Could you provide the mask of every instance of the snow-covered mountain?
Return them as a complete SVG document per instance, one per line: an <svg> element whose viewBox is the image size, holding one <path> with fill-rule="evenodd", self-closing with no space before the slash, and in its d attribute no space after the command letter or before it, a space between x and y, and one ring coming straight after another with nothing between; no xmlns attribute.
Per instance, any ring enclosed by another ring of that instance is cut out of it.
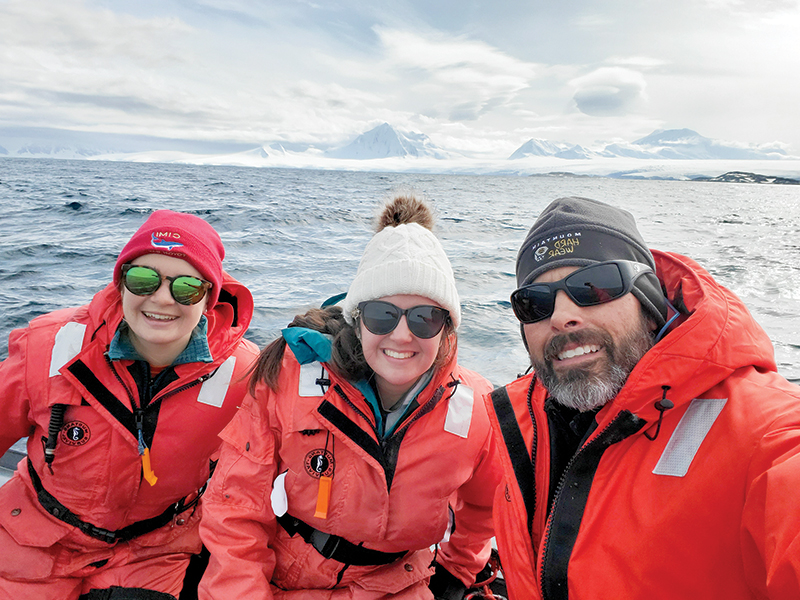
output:
<svg viewBox="0 0 800 600"><path fill-rule="evenodd" d="M345 146L327 151L325 155L332 158L361 160L400 157L429 157L442 159L449 157L447 153L433 144L428 136L420 133L406 132L401 132L395 129L387 123L384 123L360 135L354 140Z"/></svg>
<svg viewBox="0 0 800 600"><path fill-rule="evenodd" d="M108 153L108 150L102 150L94 148L70 145L64 145L41 143L29 143L17 149L15 155L21 157L37 157L80 159L84 159Z"/></svg>
<svg viewBox="0 0 800 600"><path fill-rule="evenodd" d="M565 143L555 143L544 140L532 139L526 142L511 155L508 159L517 159L533 156L549 156L567 159L584 159L592 157L683 160L762 160L779 159L786 156L786 152L778 145L756 146L748 146L720 141L705 137L690 129L673 129L669 130L658 130L635 141L609 144L601 149L593 150Z"/></svg>
<svg viewBox="0 0 800 600"><path fill-rule="evenodd" d="M784 150L776 146L757 147L738 145L705 137L690 129L674 129L670 130L658 130L632 143L633 150L638 149L645 153L644 157L674 159L693 159L753 160L776 159L786 155ZM626 155L610 152L612 156Z"/></svg>
<svg viewBox="0 0 800 600"><path fill-rule="evenodd" d="M521 146L513 153L509 156L509 160L514 160L530 156L555 156L561 152L569 149L569 145L561 143L557 143L542 139L530 139Z"/></svg>
<svg viewBox="0 0 800 600"><path fill-rule="evenodd" d="M282 139L263 140L259 142L207 141L53 129L0 126L0 159L19 158L51 158L258 167L371 170L410 172L477 174L593 176L650 179L682 179L713 178L728 172L760 173L769 183L785 183L784 179L799 179L800 157L791 155L778 143L766 145L727 143L704 137L689 129L658 130L640 139L590 147L541 139L529 139L512 154L499 156L475 143L469 150L445 149L436 145L425 134L405 132L384 123L339 145ZM749 181L753 178L737 177L735 181Z"/></svg>
<svg viewBox="0 0 800 600"><path fill-rule="evenodd" d="M541 139L530 139L509 156L509 160L515 160L530 157L553 157L567 159L586 159L596 155L596 153L581 146L562 142L553 142Z"/></svg>
<svg viewBox="0 0 800 600"><path fill-rule="evenodd" d="M193 153L197 154L232 153L253 148L254 144L244 144L236 142L212 142L163 138L150 136L76 131L52 128L18 127L0 127L0 155L11 157L39 158L81 159L110 155L121 155L146 152L163 151Z"/></svg>

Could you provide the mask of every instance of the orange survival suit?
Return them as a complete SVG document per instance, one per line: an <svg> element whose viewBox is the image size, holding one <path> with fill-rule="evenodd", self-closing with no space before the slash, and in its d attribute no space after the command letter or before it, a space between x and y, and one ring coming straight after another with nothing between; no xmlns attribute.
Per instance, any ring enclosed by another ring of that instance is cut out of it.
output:
<svg viewBox="0 0 800 600"><path fill-rule="evenodd" d="M221 458L205 499L201 536L212 556L199 590L200 599L339 598L433 598L426 584L433 571L430 547L441 542L436 561L467 586L487 562L493 530L491 516L492 498L501 474L482 395L491 389L486 379L451 362L436 372L417 398L418 406L388 435L380 436L375 414L359 388L329 372L317 355L301 366L289 346L284 353L278 395L262 384L224 431ZM325 486L330 484L329 501L324 500Z"/></svg>
<svg viewBox="0 0 800 600"><path fill-rule="evenodd" d="M12 479L0 489L0 595L24 600L71 599L95 589L118 587L152 589L177 596L189 555L200 551L198 493L206 483L220 442L217 435L234 414L246 390L245 373L257 355L257 346L243 339L253 312L252 296L247 289L225 273L220 301L207 314L207 341L214 363L193 362L164 369L157 379L161 384L155 389L136 370L146 368L144 361L111 361L106 352L122 318L120 294L112 283L96 295L88 306L57 311L34 319L27 328L11 332L8 358L0 366L0 454L26 435L28 458L23 459ZM142 442L149 452L150 466L157 479L153 486L143 478ZM48 439L55 442L52 462L46 463L44 449ZM52 421L55 406L64 413Z"/></svg>
<svg viewBox="0 0 800 600"><path fill-rule="evenodd" d="M640 360L617 396L596 414L596 426L569 461L558 481L551 477L553 419L547 408L547 392L533 374L494 392L490 400L493 424L503 441L498 443L506 478L495 500L496 537L510 594L513 599L579 600L616 599L790 600L800 598L800 389L777 374L771 342L740 301L693 261L682 256L654 251L660 279L674 305L682 301L690 315L662 339Z"/></svg>

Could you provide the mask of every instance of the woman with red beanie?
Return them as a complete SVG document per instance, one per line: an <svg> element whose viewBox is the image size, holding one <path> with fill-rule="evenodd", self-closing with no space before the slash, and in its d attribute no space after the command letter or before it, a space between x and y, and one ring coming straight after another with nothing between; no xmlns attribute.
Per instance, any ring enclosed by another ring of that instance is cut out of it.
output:
<svg viewBox="0 0 800 600"><path fill-rule="evenodd" d="M114 267L113 280L86 305L42 315L10 335L8 358L0 364L0 454L27 435L27 455L10 481L0 488L0 597L18 600L166 600L178 597L189 558L201 550L198 528L201 510L199 502L219 449L218 433L233 416L247 389L243 377L258 353L256 346L243 338L252 317L253 301L249 291L223 271L224 248L218 234L204 219L163 209L153 213L123 248Z"/></svg>

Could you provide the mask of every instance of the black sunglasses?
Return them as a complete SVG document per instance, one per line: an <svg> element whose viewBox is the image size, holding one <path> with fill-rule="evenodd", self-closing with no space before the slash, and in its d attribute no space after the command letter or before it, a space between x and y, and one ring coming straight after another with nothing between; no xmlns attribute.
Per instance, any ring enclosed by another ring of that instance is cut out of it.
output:
<svg viewBox="0 0 800 600"><path fill-rule="evenodd" d="M139 265L126 264L121 267L124 287L133 294L139 296L148 296L154 294L161 286L164 280L169 281L169 287L172 298L181 305L193 305L201 301L207 291L212 288L212 283L193 276L183 275L173 277L161 275L155 268Z"/></svg>
<svg viewBox="0 0 800 600"><path fill-rule="evenodd" d="M437 335L443 328L449 316L449 311L440 307L429 305L420 305L406 309L402 309L388 302L375 300L358 303L358 314L368 331L376 335L385 335L393 331L400 322L401 317L406 316L407 326L411 333L420 339L430 339Z"/></svg>
<svg viewBox="0 0 800 600"><path fill-rule="evenodd" d="M637 278L642 275L654 272L649 266L634 261L616 260L589 265L575 271L559 281L534 283L522 287L514 291L511 296L511 305L518 320L523 323L534 323L550 317L553 313L557 291L562 289L576 305L583 307L601 304L617 299L630 292Z"/></svg>

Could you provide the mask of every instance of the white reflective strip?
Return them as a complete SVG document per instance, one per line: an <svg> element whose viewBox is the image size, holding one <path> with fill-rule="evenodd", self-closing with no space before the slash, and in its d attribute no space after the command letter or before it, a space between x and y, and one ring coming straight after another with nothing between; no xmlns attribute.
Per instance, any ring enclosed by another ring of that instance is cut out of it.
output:
<svg viewBox="0 0 800 600"><path fill-rule="evenodd" d="M474 401L474 393L473 389L463 384L458 384L455 393L448 399L448 411L444 427L445 431L452 433L463 438L467 438L470 426Z"/></svg>
<svg viewBox="0 0 800 600"><path fill-rule="evenodd" d="M60 369L80 352L86 328L86 324L82 324L75 322L68 322L57 333L55 337L54 345L52 349L49 376L51 377L59 374Z"/></svg>
<svg viewBox="0 0 800 600"><path fill-rule="evenodd" d="M300 366L299 385L298 394L302 397L321 397L325 393L322 387L316 383L317 379L322 378L327 378L327 374L324 370L320 362L314 362L306 364Z"/></svg>
<svg viewBox="0 0 800 600"><path fill-rule="evenodd" d="M681 477L685 476L693 459L712 426L726 404L727 399L694 399L671 436L653 472L654 474Z"/></svg>
<svg viewBox="0 0 800 600"><path fill-rule="evenodd" d="M285 481L288 470L287 472L282 473L276 477L270 497L272 509L276 517L282 517L288 510L288 498L285 487Z"/></svg>
<svg viewBox="0 0 800 600"><path fill-rule="evenodd" d="M205 381L202 385L197 401L212 406L221 407L227 394L231 379L233 374L236 361L235 356L231 356L221 365L211 378Z"/></svg>

